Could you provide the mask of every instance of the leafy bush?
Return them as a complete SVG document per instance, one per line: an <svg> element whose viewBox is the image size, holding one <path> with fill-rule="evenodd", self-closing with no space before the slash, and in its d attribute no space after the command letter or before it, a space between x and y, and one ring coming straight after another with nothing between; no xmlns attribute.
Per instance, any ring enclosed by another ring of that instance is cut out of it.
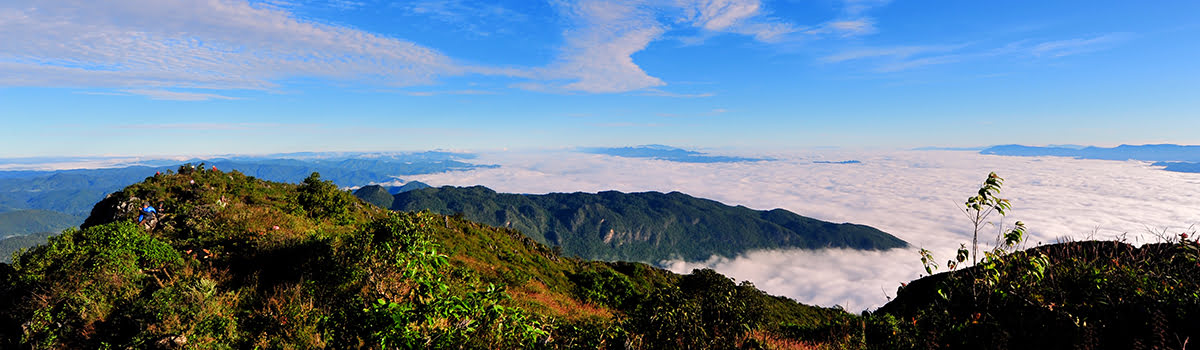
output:
<svg viewBox="0 0 1200 350"><path fill-rule="evenodd" d="M746 303L747 297L754 289L749 284L737 285L730 279L710 269L695 269L691 274L683 276L678 284L656 290L631 313L627 329L641 333L643 346L651 348L733 348L753 326L753 320L757 319L761 309Z"/></svg>
<svg viewBox="0 0 1200 350"><path fill-rule="evenodd" d="M10 279L9 298L24 298L26 303L9 312L6 317L26 320L22 325L21 342L49 348L56 344L94 345L105 340L104 335L88 340L88 333L107 329L113 333L121 325L108 319L117 314L141 294L155 290L167 276L165 271L180 268L186 264L180 253L166 243L148 234L130 222L119 222L80 230L70 230L51 238L49 242L17 257L12 266L16 272Z"/></svg>
<svg viewBox="0 0 1200 350"><path fill-rule="evenodd" d="M357 202L357 198L351 194L340 190L332 181L321 180L319 173L314 172L300 184L298 201L311 218L322 219L328 218L337 221L346 220L351 205Z"/></svg>
<svg viewBox="0 0 1200 350"><path fill-rule="evenodd" d="M450 348L469 343L488 348L528 346L546 340L548 333L540 320L518 308L504 306L502 302L508 299L503 287L489 284L486 288L466 285L462 294L455 294L454 289L443 276L447 268L448 257L437 252L437 245L429 239L428 231L433 224L428 214L393 214L369 225L369 231L375 240L377 252L374 256L388 257L405 279L404 293L389 298L379 298L371 309L380 328L376 334L384 348Z"/></svg>
<svg viewBox="0 0 1200 350"><path fill-rule="evenodd" d="M729 347L748 344L747 332L783 322L808 323L810 316L827 312L768 295L746 283L740 285L708 269L684 277L640 263L583 261L567 257L511 228L497 228L430 213L394 213L360 203L315 174L302 185L270 183L240 173L209 170L200 165L156 175L113 194L97 205L82 229L69 231L17 257L13 264L0 264L0 348L598 348ZM160 224L151 231L132 224L139 205L149 201L161 210Z"/></svg>
<svg viewBox="0 0 1200 350"><path fill-rule="evenodd" d="M606 267L604 268L586 268L579 272L571 275L570 279L576 284L576 295L582 300L615 308L624 309L628 307L630 302L635 302L638 295L634 285L626 276Z"/></svg>

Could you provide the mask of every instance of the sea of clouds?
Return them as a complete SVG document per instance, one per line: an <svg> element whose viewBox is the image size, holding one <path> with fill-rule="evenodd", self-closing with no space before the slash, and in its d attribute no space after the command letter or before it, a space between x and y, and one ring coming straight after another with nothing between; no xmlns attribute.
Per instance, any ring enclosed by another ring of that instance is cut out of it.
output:
<svg viewBox="0 0 1200 350"><path fill-rule="evenodd" d="M1133 244L1157 241L1153 232L1171 234L1194 231L1193 225L1200 221L1200 174L1169 172L1143 162L995 156L959 151L811 151L752 155L777 159L773 161L720 163L687 163L557 151L483 153L477 161L502 167L404 177L435 185L483 185L500 192L523 193L622 191L674 191L756 209L782 208L817 219L870 225L908 241L914 248L885 251L860 251L839 249L754 251L735 257L714 256L706 261L664 261L659 264L682 274L706 266L739 280L748 280L769 293L787 296L804 303L825 306L839 305L852 312L876 308L887 302L901 282L911 281L922 273L916 247L930 248L943 265L961 243L970 243L972 228L960 209L961 203L976 191L989 172L994 171L1006 179L1001 196L1012 200L1013 208L1003 224L1023 220L1029 228L1029 245L1064 240L1123 238ZM862 164L820 164L812 161L860 160ZM997 231L990 227L979 241L989 243Z"/></svg>

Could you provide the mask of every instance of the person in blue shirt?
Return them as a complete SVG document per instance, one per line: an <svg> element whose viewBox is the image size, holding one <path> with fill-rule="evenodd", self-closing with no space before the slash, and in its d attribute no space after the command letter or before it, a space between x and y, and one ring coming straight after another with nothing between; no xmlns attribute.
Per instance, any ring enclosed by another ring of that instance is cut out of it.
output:
<svg viewBox="0 0 1200 350"><path fill-rule="evenodd" d="M157 212L155 208L151 206L147 203L144 203L142 209L141 207L141 212L138 218L138 224L142 223L146 219L153 219Z"/></svg>

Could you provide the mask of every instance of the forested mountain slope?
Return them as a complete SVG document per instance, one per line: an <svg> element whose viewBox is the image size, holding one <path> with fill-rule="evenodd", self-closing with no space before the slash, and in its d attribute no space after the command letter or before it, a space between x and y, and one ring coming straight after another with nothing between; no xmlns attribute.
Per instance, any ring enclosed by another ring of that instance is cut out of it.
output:
<svg viewBox="0 0 1200 350"><path fill-rule="evenodd" d="M786 325L816 325L841 316L842 311L802 305L784 298L770 296L745 283L739 284L708 269L683 276L642 264L595 262L566 257L514 230L487 226L439 214L391 212L365 203L314 175L297 185L264 181L240 173L182 168L179 173L159 174L112 194L96 205L81 229L67 231L18 257L12 264L0 264L0 347L69 348L586 348L705 348L758 347L775 343ZM161 213L154 225L134 223L141 203L158 203Z"/></svg>
<svg viewBox="0 0 1200 350"><path fill-rule="evenodd" d="M591 259L655 262L675 258L704 261L713 255L734 256L752 249L817 248L888 249L908 246L906 242L869 226L845 223L837 224L809 218L781 209L759 211L740 206L735 207L677 192L665 193L654 192L626 193L611 191L596 193L554 193L542 195L501 194L481 186L467 187L446 187L415 190L397 194L391 208L402 211L428 210L447 215L461 215L466 219L491 225L516 229L542 243L561 247L565 254Z"/></svg>

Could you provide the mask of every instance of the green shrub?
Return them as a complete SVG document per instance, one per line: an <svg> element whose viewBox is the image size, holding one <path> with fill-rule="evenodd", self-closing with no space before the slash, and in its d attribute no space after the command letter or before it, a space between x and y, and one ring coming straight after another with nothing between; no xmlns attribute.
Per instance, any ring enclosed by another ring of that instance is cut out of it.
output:
<svg viewBox="0 0 1200 350"><path fill-rule="evenodd" d="M331 181L321 180L319 173L314 172L301 183L299 187L298 201L302 208L307 212L308 216L317 219L331 219L339 222L347 219L350 206L358 200L352 194L342 191Z"/></svg>

